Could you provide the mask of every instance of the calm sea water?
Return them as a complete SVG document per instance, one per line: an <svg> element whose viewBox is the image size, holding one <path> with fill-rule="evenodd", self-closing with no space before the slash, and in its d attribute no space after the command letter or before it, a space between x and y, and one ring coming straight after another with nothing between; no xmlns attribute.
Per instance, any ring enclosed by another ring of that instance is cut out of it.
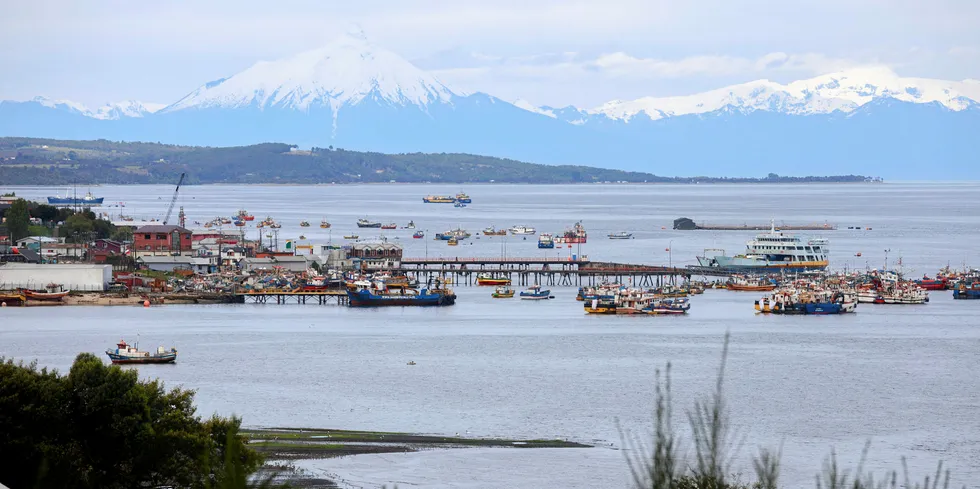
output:
<svg viewBox="0 0 980 489"><path fill-rule="evenodd" d="M899 468L903 455L914 472L925 474L945 459L957 484L978 484L980 468L980 305L935 292L927 306L861 306L855 315L836 317L756 317L751 304L758 294L710 291L693 299L688 317L590 317L583 314L573 289L553 288L557 300L544 302L494 301L487 289L458 288L459 303L452 308L355 310L332 306L219 305L142 308L4 308L0 314L0 354L66 370L77 352L101 352L120 338L140 336L145 345L176 344L182 355L178 365L143 367L141 375L196 389L200 413L240 414L252 426L307 426L505 437L568 438L603 447L585 450L472 450L369 456L303 463L305 467L343 479L353 487L403 486L440 487L626 487L627 475L615 422L640 432L649 428L655 370L672 361L677 423L683 431L683 411L713 386L725 332L732 334L725 388L734 426L746 440L734 469L750 472L744 460L760 446L782 448L786 487L813 487L813 476L833 447L846 465L855 465L866 442L872 440L869 469ZM403 225L412 220L430 235L458 225L474 232L488 226L531 225L544 232L558 232L580 219L590 232L590 243L573 249L537 250L533 239L481 238L451 249L437 241L410 239L410 231L386 232L415 256L528 256L582 254L596 260L689 264L704 247L739 251L754 232L673 232L670 222L680 216L713 223L829 222L845 229L813 234L830 239L832 265L865 268L901 259L914 274L931 273L943 265L980 264L980 184L881 184L873 185L625 186L469 186L465 188L415 185L343 186L193 186L182 189L180 201L192 222L247 209L260 218L270 215L283 223L279 241L302 234L316 241L339 240L343 234L378 235L353 224L361 217ZM126 205L122 212L139 217L161 217L173 190L168 186L94 187L93 193ZM423 194L467 191L475 202L466 208L421 203ZM20 187L17 195L36 197L65 193L63 189ZM637 240L609 241L606 233L632 231ZM330 233L315 226L324 217L334 224ZM299 228L305 218L315 227Z"/></svg>

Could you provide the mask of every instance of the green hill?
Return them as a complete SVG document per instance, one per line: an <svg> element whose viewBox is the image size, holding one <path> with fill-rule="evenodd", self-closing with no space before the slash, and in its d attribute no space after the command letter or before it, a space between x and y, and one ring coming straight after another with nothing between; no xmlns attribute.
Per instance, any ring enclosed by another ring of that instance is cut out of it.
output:
<svg viewBox="0 0 980 489"><path fill-rule="evenodd" d="M803 181L854 182L866 181L866 177L858 176L793 178L773 176L759 179L726 179L693 177L671 178L642 173L578 166L558 166L534 164L505 159L465 154L389 154L349 151L337 148L315 148L311 151L300 151L293 144L269 143L239 147L193 147L140 142L78 141L0 137L0 182L11 185L130 184L173 183L181 172L186 173L188 184L235 183L288 183L292 184L418 182L459 183L479 182L556 184L561 183L628 182L748 182Z"/></svg>

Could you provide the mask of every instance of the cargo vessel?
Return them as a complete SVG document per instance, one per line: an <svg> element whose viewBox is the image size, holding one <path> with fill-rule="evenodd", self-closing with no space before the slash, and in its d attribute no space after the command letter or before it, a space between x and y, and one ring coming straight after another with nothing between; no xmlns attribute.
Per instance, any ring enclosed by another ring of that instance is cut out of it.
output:
<svg viewBox="0 0 980 489"><path fill-rule="evenodd" d="M350 307L416 306L449 306L455 303L456 296L451 289L446 288L440 280L431 281L429 286L419 289L407 287L390 288L382 282L358 281L353 283L353 288L348 287L347 292Z"/></svg>
<svg viewBox="0 0 980 489"><path fill-rule="evenodd" d="M745 254L726 256L723 250L706 249L703 256L696 257L700 266L764 272L819 270L825 269L829 265L828 256L828 240L815 238L804 241L797 236L787 235L776 229L772 222L769 233L757 235L756 238L747 242ZM708 255L712 251L720 251L722 254Z"/></svg>
<svg viewBox="0 0 980 489"><path fill-rule="evenodd" d="M447 203L451 204L456 202L456 198L449 196L440 196L430 195L423 198L423 203Z"/></svg>
<svg viewBox="0 0 980 489"><path fill-rule="evenodd" d="M55 205L67 205L72 206L76 205L87 206L95 206L102 205L105 197L96 197L88 191L83 198L81 198L70 196L67 190L65 197L61 197L51 196L47 197L48 204Z"/></svg>
<svg viewBox="0 0 980 489"><path fill-rule="evenodd" d="M587 233L581 223L582 222L576 222L572 228L566 230L559 236L555 238L555 242L559 244L583 244L587 242Z"/></svg>

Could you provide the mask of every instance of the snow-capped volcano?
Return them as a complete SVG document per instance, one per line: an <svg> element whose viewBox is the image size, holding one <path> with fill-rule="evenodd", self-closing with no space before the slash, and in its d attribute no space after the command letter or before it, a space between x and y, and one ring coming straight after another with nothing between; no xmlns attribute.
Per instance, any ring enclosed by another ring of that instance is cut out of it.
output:
<svg viewBox="0 0 980 489"><path fill-rule="evenodd" d="M745 113L760 110L795 115L829 114L835 111L850 112L875 99L889 98L909 103L937 103L953 111L959 111L980 104L980 80L967 80L959 82L920 78L902 78L889 69L884 67L858 69L796 81L785 85L767 80L759 80L692 95L669 97L646 97L630 101L615 100L586 112L621 120L629 120L642 112L654 120L673 116L708 113L726 108Z"/></svg>
<svg viewBox="0 0 980 489"><path fill-rule="evenodd" d="M354 105L370 95L396 105L415 105L424 107L434 102L449 102L454 95L466 95L459 92L455 93L433 76L419 69L396 54L378 47L366 39L362 31L355 29L325 46L276 61L262 61L233 76L207 83L162 111L166 113L191 108L233 108L254 107L263 109L272 107L305 110L315 107L330 107L335 113L340 107Z"/></svg>

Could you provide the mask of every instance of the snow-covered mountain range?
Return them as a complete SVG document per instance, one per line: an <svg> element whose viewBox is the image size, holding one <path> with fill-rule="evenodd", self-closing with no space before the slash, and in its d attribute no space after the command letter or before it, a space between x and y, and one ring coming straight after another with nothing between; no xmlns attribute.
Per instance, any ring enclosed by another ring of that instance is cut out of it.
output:
<svg viewBox="0 0 980 489"><path fill-rule="evenodd" d="M357 30L325 46L276 61L262 61L234 75L205 84L170 105L130 101L111 103L93 110L73 102L40 97L27 101L0 101L0 135L69 138L100 138L159 141L178 144L235 145L271 141L389 152L468 152L546 163L566 163L640 170L667 175L757 176L773 172L790 175L861 173L896 178L980 178L980 165L963 165L963 159L975 158L980 145L972 134L980 132L980 80L951 81L900 77L887 68L857 69L784 84L760 80L687 96L614 100L593 109L540 107L523 100L508 102L484 93L468 93L454 89L390 51L373 44Z"/></svg>

